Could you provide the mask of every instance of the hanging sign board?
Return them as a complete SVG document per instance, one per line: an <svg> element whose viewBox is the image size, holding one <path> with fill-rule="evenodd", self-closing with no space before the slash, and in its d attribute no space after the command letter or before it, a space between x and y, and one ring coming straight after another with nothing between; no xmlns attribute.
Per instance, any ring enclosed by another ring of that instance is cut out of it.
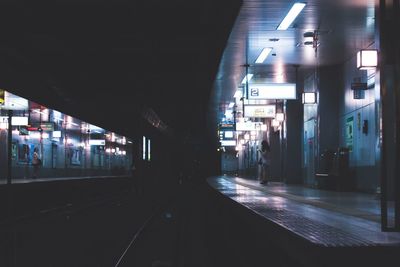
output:
<svg viewBox="0 0 400 267"><path fill-rule="evenodd" d="M47 122L49 123L41 123L40 126L41 127L43 131L54 131L54 124L51 122Z"/></svg>
<svg viewBox="0 0 400 267"><path fill-rule="evenodd" d="M51 122L47 122L49 123L32 123L32 124L27 126L28 131L39 131L41 129L43 131L54 131L54 124Z"/></svg>
<svg viewBox="0 0 400 267"><path fill-rule="evenodd" d="M24 126L28 125L28 117L14 116L12 117L11 118L11 124L14 126Z"/></svg>
<svg viewBox="0 0 400 267"><path fill-rule="evenodd" d="M12 126L24 126L28 125L28 117L16 116L12 116L11 118L11 122ZM0 118L0 122L8 124L8 117L6 116L1 116Z"/></svg>
<svg viewBox="0 0 400 267"><path fill-rule="evenodd" d="M220 123L219 126L219 130L222 131L234 131L235 129L235 128L234 124L228 123Z"/></svg>
<svg viewBox="0 0 400 267"><path fill-rule="evenodd" d="M367 83L358 82L354 82L352 83L351 84L351 89L354 90L367 90L368 88L368 87Z"/></svg>
<svg viewBox="0 0 400 267"><path fill-rule="evenodd" d="M244 108L244 117L257 118L275 118L276 109L275 105L245 105Z"/></svg>
<svg viewBox="0 0 400 267"><path fill-rule="evenodd" d="M264 124L260 122L256 122L249 121L245 122L240 122L236 123L236 130L239 131L253 131L260 130Z"/></svg>
<svg viewBox="0 0 400 267"><path fill-rule="evenodd" d="M296 85L293 83L266 83L262 84L249 84L248 89L249 90L248 99L296 99Z"/></svg>
<svg viewBox="0 0 400 267"><path fill-rule="evenodd" d="M221 146L236 146L236 140L221 140L220 143L221 141Z"/></svg>
<svg viewBox="0 0 400 267"><path fill-rule="evenodd" d="M94 146L105 146L106 141L104 140L106 139L93 139L89 140L89 145Z"/></svg>

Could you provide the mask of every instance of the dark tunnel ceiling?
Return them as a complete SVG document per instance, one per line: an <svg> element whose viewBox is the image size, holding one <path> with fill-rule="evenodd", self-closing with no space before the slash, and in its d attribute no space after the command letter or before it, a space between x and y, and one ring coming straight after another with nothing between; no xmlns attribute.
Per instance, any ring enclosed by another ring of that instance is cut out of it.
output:
<svg viewBox="0 0 400 267"><path fill-rule="evenodd" d="M152 107L162 120L174 129L181 131L200 131L205 127L207 107L207 103L221 56L232 26L240 7L241 1L231 0L220 0L124 1L120 0L100 1L80 0L82 1L49 1L45 4L40 1L30 2L2 1L0 5L0 53L1 59L0 85L4 88L40 103L101 126L129 136L135 135L140 127L139 111L141 107Z"/></svg>
<svg viewBox="0 0 400 267"><path fill-rule="evenodd" d="M306 2L306 6L288 29L284 31L276 31L277 27L295 1L289 0L245 0L235 22L226 46L215 82L211 107L215 110L209 110L215 123L223 117L225 112L244 76L246 69L242 66L250 64L248 71L254 75L252 82L294 82L296 78L296 66L298 66L298 78L313 73L320 67L339 65L353 57L359 49L366 48L374 44L375 32L375 9L376 1L372 0L308 0L299 2ZM305 45L304 32L317 32L318 42L318 49ZM264 47L273 47L273 52L263 64L255 64L256 59ZM298 93L303 89L299 88Z"/></svg>

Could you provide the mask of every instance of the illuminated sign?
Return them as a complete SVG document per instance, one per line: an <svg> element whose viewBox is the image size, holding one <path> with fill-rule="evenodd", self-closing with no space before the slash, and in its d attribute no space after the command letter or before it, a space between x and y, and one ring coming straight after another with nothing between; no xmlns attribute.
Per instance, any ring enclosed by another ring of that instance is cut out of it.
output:
<svg viewBox="0 0 400 267"><path fill-rule="evenodd" d="M4 104L3 108L13 110L28 110L29 108L29 103L27 99L12 94L6 91L4 91Z"/></svg>
<svg viewBox="0 0 400 267"><path fill-rule="evenodd" d="M233 138L234 134L233 135L233 131L225 131L224 133L224 137L227 138Z"/></svg>
<svg viewBox="0 0 400 267"><path fill-rule="evenodd" d="M11 124L14 126L24 126L28 125L28 117L21 117L13 116L11 119Z"/></svg>
<svg viewBox="0 0 400 267"><path fill-rule="evenodd" d="M221 141L221 146L236 146L236 140L221 140L220 143Z"/></svg>
<svg viewBox="0 0 400 267"><path fill-rule="evenodd" d="M47 133L31 132L30 131L29 136L30 138L39 139L47 139L49 138L49 134Z"/></svg>
<svg viewBox="0 0 400 267"><path fill-rule="evenodd" d="M236 123L236 130L239 131L248 131L261 130L263 129L263 125L266 126L261 122L256 122L249 121L245 122L240 122Z"/></svg>
<svg viewBox="0 0 400 267"><path fill-rule="evenodd" d="M0 89L0 105L3 105L5 102L5 91L2 89Z"/></svg>
<svg viewBox="0 0 400 267"><path fill-rule="evenodd" d="M145 160L146 160L146 138L147 137L143 136L142 147L142 159Z"/></svg>
<svg viewBox="0 0 400 267"><path fill-rule="evenodd" d="M12 126L24 126L28 125L28 117L13 116L11 120ZM8 124L8 117L6 116L1 116L0 118L0 122L3 123Z"/></svg>
<svg viewBox="0 0 400 267"><path fill-rule="evenodd" d="M315 104L316 102L316 93L312 92L304 92L302 95L302 103L305 104Z"/></svg>
<svg viewBox="0 0 400 267"><path fill-rule="evenodd" d="M149 138L148 140L148 158L147 158L149 162L151 159L151 143Z"/></svg>
<svg viewBox="0 0 400 267"><path fill-rule="evenodd" d="M275 118L276 109L275 105L245 105L244 108L244 117L263 118Z"/></svg>
<svg viewBox="0 0 400 267"><path fill-rule="evenodd" d="M28 125L27 128L28 131L38 131L39 128L37 127L35 127Z"/></svg>
<svg viewBox="0 0 400 267"><path fill-rule="evenodd" d="M234 125L235 124L227 123L220 123L219 126L219 130L222 131L233 131L235 130Z"/></svg>
<svg viewBox="0 0 400 267"><path fill-rule="evenodd" d="M249 84L249 90L248 99L296 99L296 85L291 83L266 83L264 84Z"/></svg>
<svg viewBox="0 0 400 267"><path fill-rule="evenodd" d="M53 133L52 137L55 138L61 138L61 131L53 131Z"/></svg>
<svg viewBox="0 0 400 267"><path fill-rule="evenodd" d="M37 124L39 123L33 123L32 125L28 125L27 128L30 131L39 131L41 129L43 131L54 131L54 125L51 121L50 123L43 123Z"/></svg>
<svg viewBox="0 0 400 267"><path fill-rule="evenodd" d="M105 146L105 141L106 143L105 139L93 139L89 140L89 145L94 146Z"/></svg>

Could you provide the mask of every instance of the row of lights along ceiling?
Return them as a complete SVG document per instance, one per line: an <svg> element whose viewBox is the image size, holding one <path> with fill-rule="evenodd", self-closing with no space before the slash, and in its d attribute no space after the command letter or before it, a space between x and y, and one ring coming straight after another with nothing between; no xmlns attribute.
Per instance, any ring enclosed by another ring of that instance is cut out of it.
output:
<svg viewBox="0 0 400 267"><path fill-rule="evenodd" d="M287 30L289 27L304 8L306 5L306 3L299 2L295 2L287 14L281 22L276 29L277 30ZM273 47L265 47L257 58L255 62L256 64L260 64L264 63L264 62L271 53L273 49ZM249 82L253 76L253 74L249 73L242 79L242 84L245 84Z"/></svg>

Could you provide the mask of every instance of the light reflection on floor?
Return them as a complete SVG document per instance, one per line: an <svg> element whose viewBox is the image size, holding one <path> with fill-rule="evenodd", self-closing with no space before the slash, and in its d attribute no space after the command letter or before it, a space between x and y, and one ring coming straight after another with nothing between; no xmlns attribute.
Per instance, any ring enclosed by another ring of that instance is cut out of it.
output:
<svg viewBox="0 0 400 267"><path fill-rule="evenodd" d="M326 245L333 245L335 241L345 238L352 244L387 244L393 244L400 245L400 233L391 233L381 232L380 223L376 221L376 217L379 212L379 202L371 195L346 192L333 192L304 188L297 186L287 186L280 183L271 183L267 186L260 185L257 181L225 176L208 179L209 184L230 198L266 218L271 219L285 228L314 242L322 242Z"/></svg>

